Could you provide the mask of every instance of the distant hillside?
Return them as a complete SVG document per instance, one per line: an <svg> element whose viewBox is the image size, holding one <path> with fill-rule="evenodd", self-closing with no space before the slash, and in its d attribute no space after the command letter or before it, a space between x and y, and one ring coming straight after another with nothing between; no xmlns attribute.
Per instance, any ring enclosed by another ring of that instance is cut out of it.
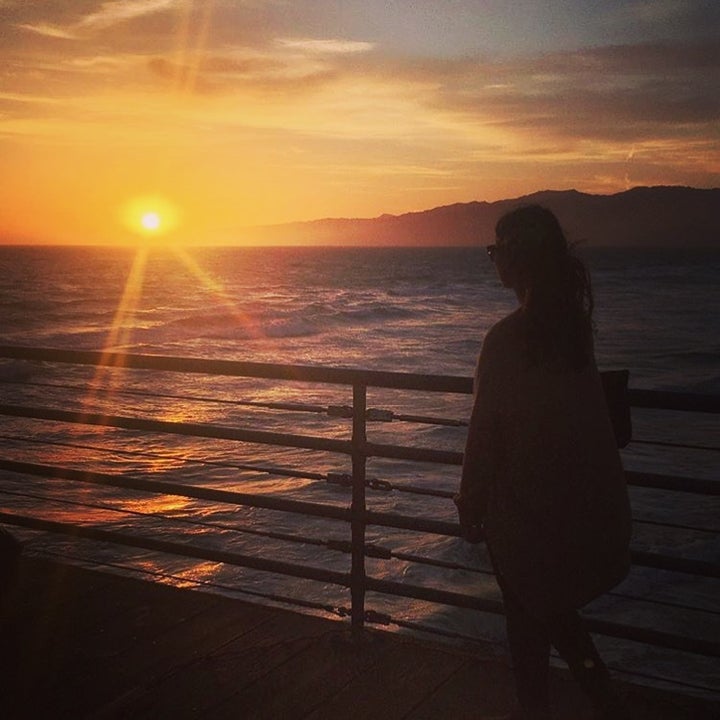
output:
<svg viewBox="0 0 720 720"><path fill-rule="evenodd" d="M384 215L371 219L327 219L247 229L246 241L262 244L315 245L405 245L442 246L488 244L493 242L495 222L505 211L522 204L539 203L555 211L570 239L583 241L593 245L654 246L720 246L720 188L706 190L683 187L640 187L612 195L593 195L573 191L544 191L518 198L492 202L469 202L440 207L430 210L399 215Z"/></svg>

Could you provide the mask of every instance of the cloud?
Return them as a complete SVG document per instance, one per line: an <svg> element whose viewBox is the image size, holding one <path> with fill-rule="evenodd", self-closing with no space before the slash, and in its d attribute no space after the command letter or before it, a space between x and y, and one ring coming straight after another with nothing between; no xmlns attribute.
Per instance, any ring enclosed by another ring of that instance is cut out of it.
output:
<svg viewBox="0 0 720 720"><path fill-rule="evenodd" d="M601 7L602 13L598 18L602 27L617 31L623 30L641 33L647 38L651 33L657 37L668 37L670 31L676 37L701 37L706 29L714 24L718 18L718 7L715 0L627 0L623 2L608 4Z"/></svg>
<svg viewBox="0 0 720 720"><path fill-rule="evenodd" d="M275 41L279 46L290 49L320 54L335 54L340 55L362 53L370 51L375 47L374 43L369 42L337 39L312 39L280 38Z"/></svg>
<svg viewBox="0 0 720 720"><path fill-rule="evenodd" d="M346 65L353 58L371 53L374 47L373 43L338 39L277 38L267 40L264 44L246 45L226 45L216 49L190 51L179 54L153 56L146 65L154 76L165 81L170 81L185 91L238 94L244 91L272 95L282 92L294 97L332 82L340 82L368 67L353 60L350 71Z"/></svg>
<svg viewBox="0 0 720 720"><path fill-rule="evenodd" d="M52 38L71 39L76 39L79 37L77 33L61 27L44 23L40 23L36 24L18 24L17 27L24 30L43 36Z"/></svg>
<svg viewBox="0 0 720 720"><path fill-rule="evenodd" d="M170 9L178 5L178 0L109 0L102 3L99 10L85 15L77 24L78 26L96 29L105 28L123 22Z"/></svg>
<svg viewBox="0 0 720 720"><path fill-rule="evenodd" d="M106 29L122 23L169 10L179 5L179 0L107 0L99 5L98 9L91 10L72 19L57 23L51 23L42 21L34 22L17 23L15 27L46 37L68 39L79 39L88 31L93 31Z"/></svg>
<svg viewBox="0 0 720 720"><path fill-rule="evenodd" d="M254 55L241 56L202 53L180 59L172 59L162 56L156 56L147 60L147 67L153 76L171 85L177 90L207 94L219 94L240 91L248 86L269 84L269 76L282 74L285 65L271 58Z"/></svg>
<svg viewBox="0 0 720 720"><path fill-rule="evenodd" d="M654 136L689 134L720 121L720 99L716 91L716 79L720 66L720 43L663 43L610 47L524 58L498 63L478 61L472 68L463 63L453 74L444 63L434 74L431 65L426 67L426 79L436 78L437 89L432 100L436 107L457 113L466 119L542 138L642 140Z"/></svg>

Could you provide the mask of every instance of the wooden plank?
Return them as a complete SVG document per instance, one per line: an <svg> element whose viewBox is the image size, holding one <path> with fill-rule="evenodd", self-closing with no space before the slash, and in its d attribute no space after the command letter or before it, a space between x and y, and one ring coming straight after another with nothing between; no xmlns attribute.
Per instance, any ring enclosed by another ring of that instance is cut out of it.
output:
<svg viewBox="0 0 720 720"><path fill-rule="evenodd" d="M109 657L119 653L136 643L139 636L148 639L185 620L201 610L209 602L197 593L187 593L177 589L77 568L68 568L58 583L56 577L44 576L44 581L34 583L33 594L26 594L5 615L5 621L22 630L21 640L30 670L42 656L51 657L56 650L65 655L82 646L83 650L97 653L99 657Z"/></svg>
<svg viewBox="0 0 720 720"><path fill-rule="evenodd" d="M513 701L511 668L499 659L483 659L467 656L465 661L436 691L426 698L407 716L407 720L438 720L438 718L451 718L455 720L478 720L480 710L489 715L500 715L509 711Z"/></svg>
<svg viewBox="0 0 720 720"><path fill-rule="evenodd" d="M655 688L627 685L623 691L632 717L641 720L718 720L720 716L720 702L678 694ZM562 709L565 700L565 695L558 695L558 703ZM560 720L571 720L572 716L568 714L563 714Z"/></svg>
<svg viewBox="0 0 720 720"><path fill-rule="evenodd" d="M73 685L94 688L90 696L85 698L89 707L102 708L116 704L121 706L136 694L143 691L176 672L177 668L183 668L203 658L209 653L222 647L231 640L252 632L272 621L273 615L266 608L238 607L231 617L212 603L208 609L177 625L151 640L141 641L128 651L114 658L99 671L82 676L81 671L75 674ZM83 669L89 666L85 663Z"/></svg>
<svg viewBox="0 0 720 720"><path fill-rule="evenodd" d="M355 678L313 712L306 716L306 720L376 720L379 716L386 720L403 718L441 686L463 664L464 659L439 648L408 642L397 636L392 636L392 648L382 656L382 662L374 665ZM272 718L260 708L255 718Z"/></svg>
<svg viewBox="0 0 720 720"><path fill-rule="evenodd" d="M62 610L47 616L47 622L37 624L37 618L43 618L44 599L41 593L29 597L18 607L25 620L15 627L15 637L3 645L3 657L7 659L7 677L16 678L4 698L19 707L26 703L39 712L44 708L75 710L104 702L127 691L149 676L165 673L175 663L188 663L198 654L217 647L273 616L268 608L235 602L229 599L150 583L130 578L112 578L107 582L95 582L99 573L72 569L65 574L64 583L68 596L83 597L87 603L65 603ZM91 588L82 593L84 581L91 582Z"/></svg>
<svg viewBox="0 0 720 720"><path fill-rule="evenodd" d="M391 639L370 631L358 640L353 640L352 634L348 630L329 632L321 636L303 651L246 687L220 705L212 708L212 717L216 720L242 718L246 720L257 718L288 718L303 717L321 706L356 678L383 661L384 656L394 648Z"/></svg>
<svg viewBox="0 0 720 720"><path fill-rule="evenodd" d="M163 674L148 679L97 713L98 718L172 717L177 718L212 716L208 709L219 704L259 677L267 674L313 643L318 635L328 631L327 621L282 611L274 610L267 621L235 638L227 637L225 642L212 650L186 659L185 663L176 663Z"/></svg>

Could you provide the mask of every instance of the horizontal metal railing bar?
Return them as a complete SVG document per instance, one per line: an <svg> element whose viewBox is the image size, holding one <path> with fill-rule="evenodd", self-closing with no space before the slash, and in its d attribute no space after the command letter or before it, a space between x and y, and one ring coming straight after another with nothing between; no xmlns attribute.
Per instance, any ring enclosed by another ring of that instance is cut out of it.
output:
<svg viewBox="0 0 720 720"><path fill-rule="evenodd" d="M160 518L182 524L203 527L212 530L226 530L294 543L307 544L347 553L351 552L351 543L343 540L311 538L294 534L262 531L235 524L211 523L169 516L162 513L148 513L94 503L89 503L25 492L18 492L0 489L0 494L54 503L66 506L105 510L118 514L125 514L146 518ZM441 568L494 576L495 572L486 568L466 565L408 553L398 552L369 543L365 549L366 556L374 558L393 559ZM718 611L701 607L615 592L609 592L610 596L633 601L637 601L694 612L701 612L718 616ZM282 596L284 602L329 610L338 610L329 606ZM176 579L181 578L156 571L152 571L145 569L145 573ZM199 584L221 588L220 584L207 581L195 580ZM254 593L259 596L270 599L266 593ZM400 621L393 618L391 622L400 625ZM125 566L120 566L127 570L132 568ZM234 589L228 585L223 589ZM350 615L349 611L340 614ZM48 551L43 554L54 554ZM112 563L98 563L112 565Z"/></svg>
<svg viewBox="0 0 720 720"><path fill-rule="evenodd" d="M494 614L504 615L503 603L499 600L492 600L473 595L468 595L461 593L377 578L372 576L366 576L366 589L370 591L422 600L435 603L449 605L455 607L477 610Z"/></svg>
<svg viewBox="0 0 720 720"><path fill-rule="evenodd" d="M705 561L675 557L642 551L631 550L632 563L636 565L714 578L720 577L720 565ZM402 516L394 514L366 511L366 522L371 525L431 533L447 536L456 537L461 536L459 524L414 517Z"/></svg>
<svg viewBox="0 0 720 720"><path fill-rule="evenodd" d="M628 391L630 406L638 408L685 411L694 412L720 413L720 395L691 393L685 392L652 390L630 389Z"/></svg>
<svg viewBox="0 0 720 720"><path fill-rule="evenodd" d="M349 455L353 453L350 441L313 436L289 434L205 424L156 420L133 417L63 410L57 408L21 406L1 404L0 414L15 417L111 427L148 432L154 432L264 444L341 453ZM462 464L462 453L420 448L411 448L367 442L366 455L370 457L380 457L446 464Z"/></svg>
<svg viewBox="0 0 720 720"><path fill-rule="evenodd" d="M345 521L350 519L350 509L280 498L199 487L122 475L114 475L54 466L0 459L0 469L25 474L90 483L205 500L315 516ZM456 523L370 511L366 511L363 518L366 524L456 537L460 537L460 526ZM720 577L720 566L707 562L632 550L632 561L636 565L715 578Z"/></svg>
<svg viewBox="0 0 720 720"><path fill-rule="evenodd" d="M38 361L152 370L270 379L350 385L358 384L375 387L467 394L472 393L472 379L468 377L405 373L319 366L289 365L228 360L215 360L139 354L14 346L2 345L0 349L0 357Z"/></svg>
<svg viewBox="0 0 720 720"><path fill-rule="evenodd" d="M185 402L212 403L235 406L245 406L265 409L308 412L317 414L327 412L328 407L321 405L287 402L288 403L254 401L185 394L164 393L136 390L129 388L119 388L113 387L111 390L114 401L120 396L139 397L145 399L165 399L180 400ZM1 384L25 387L53 389L66 391L71 390L87 393L88 385L82 385L41 382L34 381L0 378Z"/></svg>
<svg viewBox="0 0 720 720"><path fill-rule="evenodd" d="M711 496L720 495L720 481L709 480L634 471L626 471L627 484L632 486L685 492Z"/></svg>
<svg viewBox="0 0 720 720"><path fill-rule="evenodd" d="M71 507L98 510L144 518L159 518L176 523L205 528L211 530L224 530L295 543L313 545L335 551L347 553L351 552L351 543L346 540L313 538L301 535L259 530L237 524L211 523L184 518L172 517L163 513L150 513L94 503L90 503L26 492L17 492L0 488L0 495L49 502ZM484 574L493 576L494 572L488 569L397 551L374 544L365 544L365 554L369 558L393 559L447 569ZM718 614L717 612L696 607L665 602L619 593L610 593L612 596L690 610ZM713 576L717 576L718 570L713 567Z"/></svg>
<svg viewBox="0 0 720 720"><path fill-rule="evenodd" d="M350 385L359 384L375 387L471 394L473 389L473 381L471 377L406 373L320 366L290 365L227 360L213 360L155 355L2 345L0 349L0 357L46 362L58 362L74 364L193 373ZM627 392L632 407L701 412L720 413L720 396L716 395L670 391L631 389Z"/></svg>
<svg viewBox="0 0 720 720"><path fill-rule="evenodd" d="M206 548L144 536L132 536L98 528L4 512L0 511L0 522L32 529L86 539L151 550L158 552L244 567L305 579L336 584L349 588L349 574L335 571L258 557L235 552Z"/></svg>
<svg viewBox="0 0 720 720"><path fill-rule="evenodd" d="M369 510L365 512L365 521L369 525L436 534L453 537L460 537L460 524L425 518L406 516Z"/></svg>
<svg viewBox="0 0 720 720"><path fill-rule="evenodd" d="M328 481L328 474L277 466L268 466L245 463L218 462L184 455L156 453L137 450L124 450L114 447L110 450L94 445L81 444L5 435L0 435L0 439L28 443L32 443L104 452L118 453L133 457L147 457L153 459L166 459L229 469L246 470L275 475ZM625 471L629 484L635 486L688 492L712 496L720 495L720 482L709 480ZM456 492L443 490L402 485L395 485L383 481L382 490L391 490L441 498L452 498ZM682 527L669 524L663 524L667 527ZM703 530L707 532L716 532L713 530ZM373 487L371 480L368 486Z"/></svg>
<svg viewBox="0 0 720 720"><path fill-rule="evenodd" d="M63 410L57 408L21 406L1 404L0 414L15 417L111 427L148 432L156 432L235 441L328 451L350 455L352 451L351 441L303 435L297 435L205 424L156 420L133 417ZM367 457L379 457L458 465L462 463L462 453L422 448L411 448L375 443L366 443L366 453Z"/></svg>
<svg viewBox="0 0 720 720"><path fill-rule="evenodd" d="M349 455L353 452L350 441L312 436L288 434L196 423L184 423L63 410L55 408L21 406L1 404L0 414L17 417L73 423L114 427L124 429L239 441L327 451ZM713 495L720 495L720 483L715 481L662 475L643 472L627 471L626 476L629 485ZM367 443L365 449L367 456L454 465L462 465L463 454L458 452L375 443Z"/></svg>
<svg viewBox="0 0 720 720"><path fill-rule="evenodd" d="M368 442L365 446L365 452L367 457L379 457L391 459L407 460L441 464L456 465L461 465L463 460L463 452L447 451L429 448L399 446L395 445Z"/></svg>
<svg viewBox="0 0 720 720"><path fill-rule="evenodd" d="M60 447L122 454L135 458L164 459L204 465L226 469L238 469L286 477L311 479L329 482L331 474L306 471L282 467L239 463L217 462L181 455L147 452L136 450L129 451L116 448L109 449L93 445L63 442L0 434L0 440L4 440ZM687 531L714 534L720 534L720 528L702 527L668 522L646 518L633 518L634 523ZM452 491L445 491L401 485L397 486L388 483L388 489L403 492L408 492L440 498L451 499L456 493ZM446 527L440 534L453 534ZM366 485L373 487L371 479ZM349 485L351 477L347 476Z"/></svg>
<svg viewBox="0 0 720 720"><path fill-rule="evenodd" d="M170 460L176 462L229 469L256 472L265 474L302 479L309 479L327 481L328 474L286 467L240 463L216 461L174 453L165 453L151 452L134 449L126 450L113 446L106 447L90 444L56 441L43 438L21 437L17 435L10 435L0 434L0 440L7 440L14 442L47 446L87 450L100 453L120 454L134 459L145 458L152 460Z"/></svg>
<svg viewBox="0 0 720 720"><path fill-rule="evenodd" d="M673 448L687 450L696 450L714 452L720 452L720 446L714 446L695 444L672 442L660 440L649 440L633 438L632 441L633 445L646 445L656 447Z"/></svg>
<svg viewBox="0 0 720 720"><path fill-rule="evenodd" d="M186 394L162 393L112 387L111 392L112 398L116 403L118 397L127 396L153 400L173 399L181 401L255 408L327 415L331 417L350 418L352 414L352 406L323 405L294 402L271 402L224 398ZM370 408L365 411L368 422L389 422L398 421L422 424L432 424L455 427L468 427L468 421L442 417L401 414L397 413L390 409ZM41 382L26 380L0 378L0 384L23 387L43 388L67 391L71 390L87 392L87 385Z"/></svg>
<svg viewBox="0 0 720 720"><path fill-rule="evenodd" d="M677 523L668 522L660 520L656 520L649 518L633 518L633 523L661 528L704 533L715 535L720 535L720 527L707 527Z"/></svg>
<svg viewBox="0 0 720 720"><path fill-rule="evenodd" d="M345 550L339 546L343 541L328 539L313 538L296 534L257 530L237 523L232 524L219 522L205 522L184 517L176 517L160 512L147 512L135 511L128 508L96 503L91 503L26 492L18 492L0 488L0 495L25 499L38 500L47 504L55 504L67 507L104 511L118 516L122 515L146 519L151 518L155 520L161 519L173 524L204 528L211 531L228 531L241 534L245 534L299 544L313 545L341 552Z"/></svg>
<svg viewBox="0 0 720 720"><path fill-rule="evenodd" d="M155 481L128 475L117 475L4 459L0 459L0 469L21 474L95 484L167 495L172 495L228 504L243 505L264 509L295 513L344 521L349 521L350 516L349 509L334 506L263 495L249 494L163 481Z"/></svg>
<svg viewBox="0 0 720 720"><path fill-rule="evenodd" d="M589 617L585 622L590 631L599 634L686 651L713 657L720 657L720 642L698 638L692 638L656 630L627 625ZM453 592L371 577L366 578L367 590L398 596L413 598L446 605L477 610L494 614L504 614L502 602Z"/></svg>
<svg viewBox="0 0 720 720"><path fill-rule="evenodd" d="M197 578L190 579L181 573L177 574L155 570L145 567L140 569L131 563L125 564L117 562L102 561L95 558L84 557L75 555L72 559L80 562L84 566L90 566L94 568L110 568L134 575L139 574L144 577L160 578L183 583L184 587L208 588L235 593L240 593L245 596L258 597L267 600L304 608L324 611L339 617L346 617L349 613L343 607L301 599L275 593L264 593L226 583L215 582ZM61 564L68 562L69 558L65 554L43 549L43 556L53 557Z"/></svg>
<svg viewBox="0 0 720 720"><path fill-rule="evenodd" d="M683 558L657 554L644 551L632 550L631 555L632 563L635 565L689 574L700 577L720 578L720 565L706 561L688 558Z"/></svg>
<svg viewBox="0 0 720 720"><path fill-rule="evenodd" d="M682 636L677 634L653 629L627 625L597 618L587 618L584 622L590 632L607 636L619 638L680 651L712 657L720 657L720 643L712 639Z"/></svg>
<svg viewBox="0 0 720 720"><path fill-rule="evenodd" d="M348 454L352 451L350 441L319 437L272 432L198 423L177 422L86 412L75 410L71 411L45 407L26 407L3 404L0 407L0 414L17 417L110 427L147 432L155 432L188 436L263 444L267 444Z"/></svg>
<svg viewBox="0 0 720 720"><path fill-rule="evenodd" d="M146 399L169 399L202 403L213 403L226 405L318 414L330 414L331 406L293 402L268 402L243 400L204 396L140 391L127 388L112 388L112 396L115 400L120 396L140 397ZM386 413L378 419L385 421L394 421L394 420L459 427L468 427L467 420L399 414L391 410L370 409L365 412L369 421L375 420L374 414ZM24 387L45 388L86 392L88 386L0 378L0 383ZM720 452L720 447L659 440L632 438L633 445L642 444L651 446Z"/></svg>

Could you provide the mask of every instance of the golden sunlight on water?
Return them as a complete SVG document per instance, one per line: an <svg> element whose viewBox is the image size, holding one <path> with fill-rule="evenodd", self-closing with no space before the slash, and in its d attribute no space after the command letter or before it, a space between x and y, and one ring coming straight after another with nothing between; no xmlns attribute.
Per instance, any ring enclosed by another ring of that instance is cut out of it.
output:
<svg viewBox="0 0 720 720"><path fill-rule="evenodd" d="M56 499L51 499L44 504L42 512L43 519L61 522L79 526L88 525L101 525L114 522L118 519L118 514L114 508L96 504L96 498L91 488L80 492L73 492L69 498L70 504L66 500Z"/></svg>
<svg viewBox="0 0 720 720"><path fill-rule="evenodd" d="M191 273L201 286L212 293L226 308L230 315L234 317L239 326L245 329L250 338L257 339L262 338L262 330L258 327L257 322L240 308L236 300L221 283L216 280L211 274L204 270L191 254L177 246L174 250L176 256L185 269Z"/></svg>
<svg viewBox="0 0 720 720"><path fill-rule="evenodd" d="M161 456L143 454L142 459L142 472L147 475L164 475L185 466L185 461L181 455L169 455L167 450L164 450L164 454Z"/></svg>
<svg viewBox="0 0 720 720"><path fill-rule="evenodd" d="M212 412L210 408L200 406L196 403L179 401L175 401L163 408L162 412L158 413L157 419L166 422L181 423L186 422L199 423L208 422L215 419L216 413Z"/></svg>
<svg viewBox="0 0 720 720"><path fill-rule="evenodd" d="M167 563L162 561L156 561L150 558L142 558L135 561L137 569L155 576L155 582L165 582L173 586L181 588L194 587L199 584L216 581L218 575L224 568L223 564L209 561L193 563L192 567L174 568L171 575L168 574Z"/></svg>
<svg viewBox="0 0 720 720"><path fill-rule="evenodd" d="M125 500L121 504L122 509L131 512L147 514L160 514L174 512L187 508L192 502L187 498L183 498L178 496L164 495L157 496L153 495L152 497L143 497Z"/></svg>

